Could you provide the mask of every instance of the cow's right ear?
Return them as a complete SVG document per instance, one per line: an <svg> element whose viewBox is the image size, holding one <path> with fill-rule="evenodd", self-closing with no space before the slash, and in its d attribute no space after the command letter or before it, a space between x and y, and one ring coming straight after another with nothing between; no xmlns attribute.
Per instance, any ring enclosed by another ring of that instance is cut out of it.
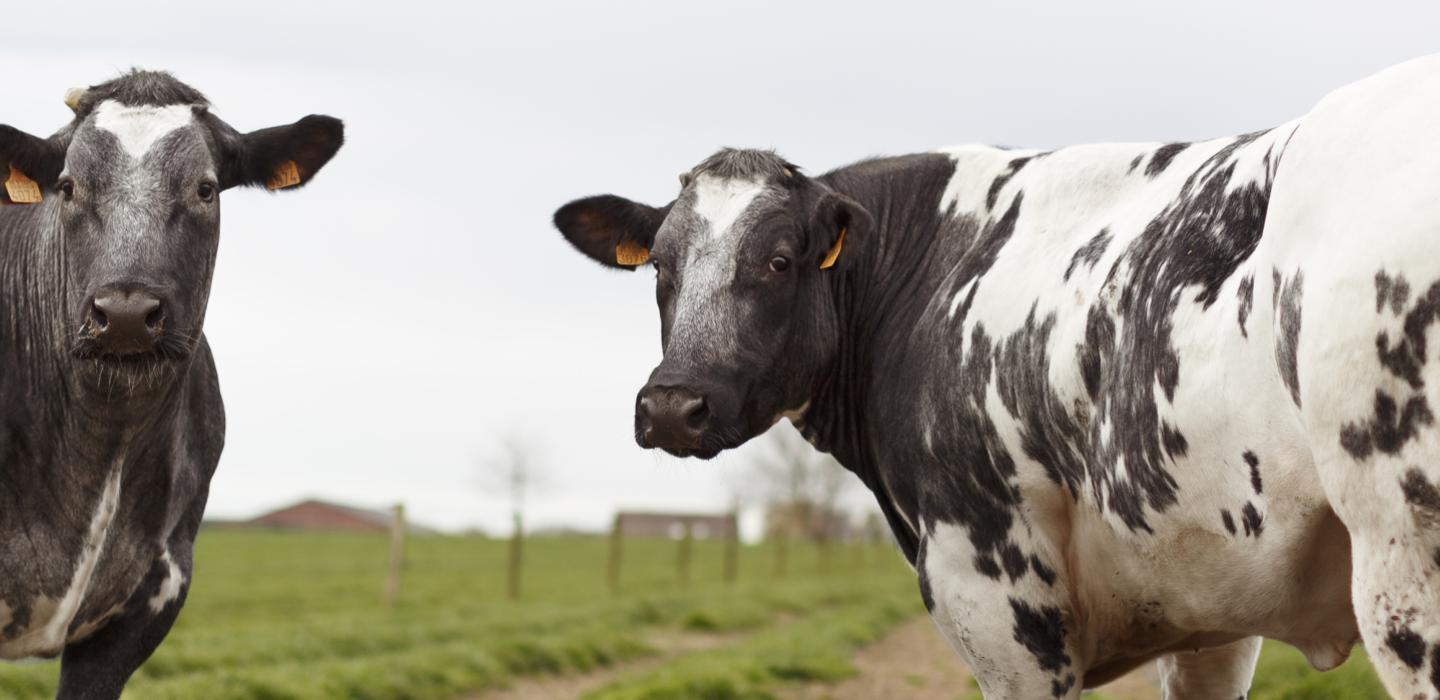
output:
<svg viewBox="0 0 1440 700"><path fill-rule="evenodd" d="M648 262L654 239L671 206L656 208L613 195L600 195L570 202L556 211L554 217L554 225L577 250L608 267L632 270Z"/></svg>
<svg viewBox="0 0 1440 700"><path fill-rule="evenodd" d="M5 125L0 125L0 204L34 204L42 201L44 191L53 188L63 170L65 155L63 147L52 141L39 138Z"/></svg>

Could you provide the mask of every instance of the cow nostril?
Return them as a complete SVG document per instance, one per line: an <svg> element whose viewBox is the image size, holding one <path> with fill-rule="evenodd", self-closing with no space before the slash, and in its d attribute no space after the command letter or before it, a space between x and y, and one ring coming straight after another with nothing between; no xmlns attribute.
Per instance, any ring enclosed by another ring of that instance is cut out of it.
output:
<svg viewBox="0 0 1440 700"><path fill-rule="evenodd" d="M104 330L108 325L108 318L105 313L98 304L92 302L90 312L92 326L97 330Z"/></svg>
<svg viewBox="0 0 1440 700"><path fill-rule="evenodd" d="M164 306L157 303L155 308L147 314L144 320L147 327L152 330L159 330L164 317Z"/></svg>
<svg viewBox="0 0 1440 700"><path fill-rule="evenodd" d="M684 407L686 424L690 429L698 431L704 428L709 418L709 412L707 404L703 397L694 399Z"/></svg>

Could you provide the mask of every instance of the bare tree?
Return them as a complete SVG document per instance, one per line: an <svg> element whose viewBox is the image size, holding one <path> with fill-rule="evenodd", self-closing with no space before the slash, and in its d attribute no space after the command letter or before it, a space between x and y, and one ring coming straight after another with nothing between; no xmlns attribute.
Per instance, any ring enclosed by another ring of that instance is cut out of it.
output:
<svg viewBox="0 0 1440 700"><path fill-rule="evenodd" d="M501 438L498 451L484 463L483 482L486 488L500 488L508 491L513 527L510 542L507 566L507 595L512 600L520 598L525 535L524 520L525 499L528 492L541 485L543 481L539 452L534 443L517 433L511 432Z"/></svg>
<svg viewBox="0 0 1440 700"><path fill-rule="evenodd" d="M788 567L788 541L795 538L809 540L821 547L822 565L828 565L829 543L839 535L846 522L838 504L856 479L831 457L814 449L792 428L778 427L765 436L768 449L754 461L752 488L758 490L755 499L766 506L766 536L776 539L776 573L785 574Z"/></svg>

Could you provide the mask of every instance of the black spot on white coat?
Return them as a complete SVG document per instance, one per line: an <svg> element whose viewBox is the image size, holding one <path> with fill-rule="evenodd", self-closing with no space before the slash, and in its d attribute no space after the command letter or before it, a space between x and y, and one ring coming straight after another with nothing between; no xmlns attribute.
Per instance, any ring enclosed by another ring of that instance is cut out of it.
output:
<svg viewBox="0 0 1440 700"><path fill-rule="evenodd" d="M1259 470L1259 460L1253 451L1248 450L1243 453L1242 458L1249 467L1252 487L1257 495L1263 493L1263 488L1262 479Z"/></svg>
<svg viewBox="0 0 1440 700"><path fill-rule="evenodd" d="M1425 660L1426 644L1423 638L1408 627L1399 627L1390 630L1385 640L1386 647L1393 651L1398 659L1412 670L1419 670Z"/></svg>
<svg viewBox="0 0 1440 700"><path fill-rule="evenodd" d="M1171 143L1160 147L1156 150L1145 170L1146 175L1152 177L1159 175L1166 169L1174 158L1191 145L1188 143Z"/></svg>
<svg viewBox="0 0 1440 700"><path fill-rule="evenodd" d="M1301 405L1301 401L1298 374L1298 339L1301 328L1301 298L1303 283L1303 273L1297 272L1294 277L1283 283L1283 290L1280 285L1281 276L1276 270L1278 308L1277 313L1279 325L1275 345L1275 358L1283 380L1290 392L1293 401L1297 407Z"/></svg>
<svg viewBox="0 0 1440 700"><path fill-rule="evenodd" d="M1012 596L1009 600L1014 616L1014 640L1032 653L1042 670L1058 674L1072 662L1066 650L1066 629L1060 608L1050 605L1033 606Z"/></svg>
<svg viewBox="0 0 1440 700"><path fill-rule="evenodd" d="M1082 263L1092 269L1101 259L1111 240L1111 235L1108 228L1103 228L1084 245L1075 252L1062 278L1067 282Z"/></svg>
<svg viewBox="0 0 1440 700"><path fill-rule="evenodd" d="M1377 389L1373 404L1373 414L1365 420L1344 425L1340 434L1340 444L1353 458L1364 460L1376 451L1389 455L1397 454L1406 443L1418 436L1420 428L1434 424L1434 417L1423 394L1417 394L1409 398L1402 408L1389 393Z"/></svg>

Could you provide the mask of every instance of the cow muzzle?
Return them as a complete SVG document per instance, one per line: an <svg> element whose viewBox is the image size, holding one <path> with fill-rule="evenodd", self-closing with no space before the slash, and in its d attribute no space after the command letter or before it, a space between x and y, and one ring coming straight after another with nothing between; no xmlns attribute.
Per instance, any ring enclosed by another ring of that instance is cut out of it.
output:
<svg viewBox="0 0 1440 700"><path fill-rule="evenodd" d="M85 329L100 354L118 357L152 354L164 325L166 309L161 299L142 289L125 289L112 287L100 290L93 299Z"/></svg>
<svg viewBox="0 0 1440 700"><path fill-rule="evenodd" d="M711 423L711 413L704 395L683 387L651 385L643 388L637 397L635 424L636 438L640 446L646 448L659 448L678 456L710 456L719 451L705 449L705 439Z"/></svg>

